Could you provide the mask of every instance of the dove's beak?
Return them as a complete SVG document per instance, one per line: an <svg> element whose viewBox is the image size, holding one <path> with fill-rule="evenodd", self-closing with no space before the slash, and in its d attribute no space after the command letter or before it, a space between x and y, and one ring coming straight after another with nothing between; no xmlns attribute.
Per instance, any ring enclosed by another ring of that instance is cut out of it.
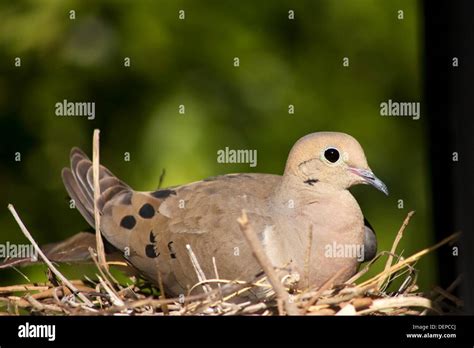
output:
<svg viewBox="0 0 474 348"><path fill-rule="evenodd" d="M363 183L372 185L374 187L387 195L389 194L387 186L378 178L374 175L372 171L365 169L364 169L349 167L348 170L362 178L363 182Z"/></svg>

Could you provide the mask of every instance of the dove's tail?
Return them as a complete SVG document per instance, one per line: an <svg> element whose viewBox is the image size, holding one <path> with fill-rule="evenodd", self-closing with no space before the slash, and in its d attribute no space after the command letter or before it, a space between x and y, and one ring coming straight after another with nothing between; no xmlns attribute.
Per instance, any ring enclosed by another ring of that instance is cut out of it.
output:
<svg viewBox="0 0 474 348"><path fill-rule="evenodd" d="M93 172L93 168L91 160L78 148L74 147L71 151L70 156L71 168L64 168L62 171L62 179L68 193L74 201L75 205L82 215L91 226L94 227L94 195ZM104 166L100 166L99 171L99 184L101 193L97 203L98 208L101 213L105 203L119 194L130 190L130 187L121 181Z"/></svg>

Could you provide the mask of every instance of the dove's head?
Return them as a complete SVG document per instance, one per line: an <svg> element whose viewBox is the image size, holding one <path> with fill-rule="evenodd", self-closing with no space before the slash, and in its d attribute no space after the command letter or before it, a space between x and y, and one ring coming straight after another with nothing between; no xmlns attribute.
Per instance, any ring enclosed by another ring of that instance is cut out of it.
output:
<svg viewBox="0 0 474 348"><path fill-rule="evenodd" d="M335 132L317 132L305 136L297 141L290 152L285 170L285 174L294 176L303 183L307 185L316 187L318 182L325 183L337 189L347 189L353 185L362 184L369 184L388 195L388 190L385 184L375 176L369 167L363 149L357 140L348 134Z"/></svg>

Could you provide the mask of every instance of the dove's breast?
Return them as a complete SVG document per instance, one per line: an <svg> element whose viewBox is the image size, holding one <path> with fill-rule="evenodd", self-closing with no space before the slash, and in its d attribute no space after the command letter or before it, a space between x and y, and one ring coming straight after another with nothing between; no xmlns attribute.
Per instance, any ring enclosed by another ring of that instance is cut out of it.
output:
<svg viewBox="0 0 474 348"><path fill-rule="evenodd" d="M310 282L317 286L322 284L333 276L339 273L336 282L342 282L354 275L357 270L359 263L363 260L364 254L364 242L365 232L363 220L363 215L357 202L348 190L343 190L325 200L324 204L320 203L308 208L308 212L311 216L309 220L313 225L313 241L311 250L312 258L309 269L309 273Z"/></svg>
<svg viewBox="0 0 474 348"><path fill-rule="evenodd" d="M346 189L324 194L324 197L315 195L301 200L295 199L294 205L300 204L299 209L291 209L279 210L275 218L277 228L269 229L265 244L267 249L267 253L276 267L287 267L291 272L295 272L303 282L301 284L307 287L308 281L311 286L319 286L336 274L340 271L337 281L341 282L346 280L354 274L364 256L364 230L363 215L355 198Z"/></svg>

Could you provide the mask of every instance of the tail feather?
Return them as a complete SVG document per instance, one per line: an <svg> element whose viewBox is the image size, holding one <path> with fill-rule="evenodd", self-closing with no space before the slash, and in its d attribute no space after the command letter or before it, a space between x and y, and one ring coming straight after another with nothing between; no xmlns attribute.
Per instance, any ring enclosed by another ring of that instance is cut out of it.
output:
<svg viewBox="0 0 474 348"><path fill-rule="evenodd" d="M106 189L103 193L101 188L101 195L98 201L98 206L100 211L102 211L106 203L110 200L115 197L119 194L126 190L124 187L118 186L113 186Z"/></svg>
<svg viewBox="0 0 474 348"><path fill-rule="evenodd" d="M76 179L69 168L63 168L62 172L62 176L63 182L68 193L70 197L74 200L76 208L78 209L81 214L92 227L94 227L94 216L89 207L86 207L86 204L88 204L88 198L85 197L83 193L80 189L76 180Z"/></svg>
<svg viewBox="0 0 474 348"><path fill-rule="evenodd" d="M71 169L64 168L62 172L62 179L68 193L75 202L77 208L89 224L94 228L94 196L93 171L92 162L84 152L75 146L71 151L70 157ZM131 188L113 175L106 167L99 166L99 185L101 194L97 203L101 213L105 203L120 193Z"/></svg>
<svg viewBox="0 0 474 348"><path fill-rule="evenodd" d="M94 194L93 191L93 185L90 185L87 179L87 174L88 170L92 167L91 163L89 159L82 159L78 162L76 167L71 170L73 170L73 174L75 174L76 179L78 179L80 184L82 184L80 186L84 193L93 201Z"/></svg>

